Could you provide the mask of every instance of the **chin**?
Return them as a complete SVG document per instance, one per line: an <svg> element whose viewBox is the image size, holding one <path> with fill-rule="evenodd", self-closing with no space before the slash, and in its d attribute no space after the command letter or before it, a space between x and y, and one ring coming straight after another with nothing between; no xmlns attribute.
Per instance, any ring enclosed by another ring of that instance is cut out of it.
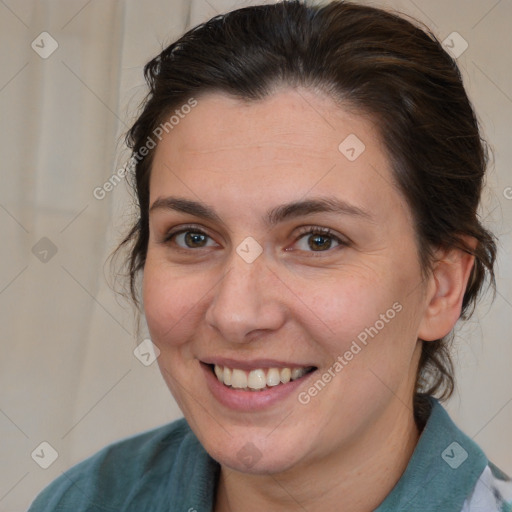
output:
<svg viewBox="0 0 512 512"><path fill-rule="evenodd" d="M243 435L231 437L227 436L224 443L210 439L201 441L209 455L222 465L239 472L258 475L275 474L286 472L298 464L304 457L305 443L300 440L293 444L289 443L290 436L286 436L288 442L276 435L273 440L269 430L262 433L252 435L247 432Z"/></svg>
<svg viewBox="0 0 512 512"><path fill-rule="evenodd" d="M214 458L222 465L238 472L256 475L268 475L284 473L294 467L298 462L297 457L289 454L279 453L266 454L258 449L254 450L254 445L249 442L234 454L225 452L219 453Z"/></svg>

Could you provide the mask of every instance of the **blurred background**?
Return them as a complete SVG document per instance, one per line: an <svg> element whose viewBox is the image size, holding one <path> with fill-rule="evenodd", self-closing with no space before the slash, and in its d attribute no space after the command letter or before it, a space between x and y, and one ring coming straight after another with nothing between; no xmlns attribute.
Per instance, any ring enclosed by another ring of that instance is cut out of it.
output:
<svg viewBox="0 0 512 512"><path fill-rule="evenodd" d="M137 334L134 310L114 294L108 282L112 280L107 259L132 218L131 198L124 184L104 185L113 174L118 174L129 156L122 141L146 92L142 71L145 63L189 28L227 10L258 3L229 0L0 0L0 172L0 320L0 512L25 511L37 492L71 466L111 442L176 419L182 416L144 345L137 352L136 347L147 337L144 328ZM471 321L459 327L454 345L458 390L446 406L457 424L484 449L491 460L512 475L512 319L512 58L512 0L387 0L361 3L398 10L424 22L456 56L486 136L494 151L481 217L499 237L498 292L494 304L488 294Z"/></svg>

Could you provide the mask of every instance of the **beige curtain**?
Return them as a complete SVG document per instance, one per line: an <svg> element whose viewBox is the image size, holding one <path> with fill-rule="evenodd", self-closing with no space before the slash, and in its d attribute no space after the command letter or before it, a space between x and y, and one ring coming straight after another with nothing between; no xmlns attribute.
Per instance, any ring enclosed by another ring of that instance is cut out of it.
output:
<svg viewBox="0 0 512 512"><path fill-rule="evenodd" d="M144 338L144 329L136 338L132 310L116 298L107 283L109 268L104 263L130 218L129 197L123 185L102 187L124 162L122 138L145 92L142 65L187 28L229 9L258 2L198 0L88 0L19 1L1 0L0 9L1 66L0 71L1 178L0 187L0 310L2 318L0 373L0 511L25 510L37 492L67 468L111 442L175 419L181 415L154 365L145 366L132 352ZM471 96L496 154L495 167L490 176L484 215L501 238L501 250L497 298L491 310L487 302L457 338L459 392L448 406L457 423L485 449L493 461L512 474L512 445L509 434L512 423L512 391L510 334L512 311L512 188L511 160L512 80L510 63L512 4L504 1L458 0L426 3L392 0L378 4L402 10L426 22L442 39L456 30L469 45L459 58Z"/></svg>

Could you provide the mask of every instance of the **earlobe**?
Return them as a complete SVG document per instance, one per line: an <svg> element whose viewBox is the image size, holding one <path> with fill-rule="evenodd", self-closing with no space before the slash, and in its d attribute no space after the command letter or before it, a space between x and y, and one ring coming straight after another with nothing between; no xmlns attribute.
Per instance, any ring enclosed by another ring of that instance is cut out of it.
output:
<svg viewBox="0 0 512 512"><path fill-rule="evenodd" d="M440 339L448 334L455 325L461 314L462 303L474 263L474 256L458 248L454 248L446 250L439 250L436 255L436 261L430 277L430 283L425 312L419 328L418 338L427 341ZM470 238L465 241L472 247L476 247L476 240Z"/></svg>

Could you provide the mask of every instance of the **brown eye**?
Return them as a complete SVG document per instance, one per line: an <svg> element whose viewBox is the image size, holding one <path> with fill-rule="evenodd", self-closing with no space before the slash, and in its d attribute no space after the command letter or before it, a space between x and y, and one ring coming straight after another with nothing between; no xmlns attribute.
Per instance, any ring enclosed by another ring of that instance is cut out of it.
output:
<svg viewBox="0 0 512 512"><path fill-rule="evenodd" d="M298 250L309 252L324 252L342 245L348 245L327 228L308 228L302 232L296 242Z"/></svg>
<svg viewBox="0 0 512 512"><path fill-rule="evenodd" d="M166 243L172 242L182 249L194 249L207 247L216 245L210 237L205 233L197 229L193 230L189 229L190 230L183 230L169 234L165 239Z"/></svg>

